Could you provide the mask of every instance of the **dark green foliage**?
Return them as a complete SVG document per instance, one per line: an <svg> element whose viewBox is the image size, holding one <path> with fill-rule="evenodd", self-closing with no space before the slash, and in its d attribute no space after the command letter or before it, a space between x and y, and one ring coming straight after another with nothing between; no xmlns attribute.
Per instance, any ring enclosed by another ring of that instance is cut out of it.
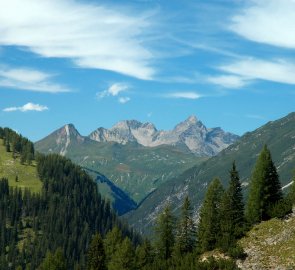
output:
<svg viewBox="0 0 295 270"><path fill-rule="evenodd" d="M196 240L196 228L193 219L193 214L191 205L188 196L186 196L184 200L184 202L181 209L181 215L180 219L178 223L177 231L176 244L176 253L178 249L181 255L186 254L184 253L192 252L195 246Z"/></svg>
<svg viewBox="0 0 295 270"><path fill-rule="evenodd" d="M154 257L153 250L151 244L148 240L145 240L142 245L139 245L136 249L136 265L137 269L142 269L145 267L147 267L153 263Z"/></svg>
<svg viewBox="0 0 295 270"><path fill-rule="evenodd" d="M271 211L274 205L280 201L283 197L279 180L277 172L272 160L270 152L266 145L265 145L259 156L252 174L248 199L246 211L246 215L247 219L250 224L254 224L263 220L266 220L273 217Z"/></svg>
<svg viewBox="0 0 295 270"><path fill-rule="evenodd" d="M115 227L107 233L105 238L104 241L104 248L105 250L107 263L109 263L115 253L120 246L123 240L123 237L122 233L118 227Z"/></svg>
<svg viewBox="0 0 295 270"><path fill-rule="evenodd" d="M47 252L46 256L41 264L38 269L39 270L67 270L65 259L63 255L62 250L61 248L58 248L53 255L51 252Z"/></svg>
<svg viewBox="0 0 295 270"><path fill-rule="evenodd" d="M75 265L85 265L85 253L93 234L97 232L104 235L114 226L119 226L124 236L128 235L133 241L137 241L138 237L131 232L117 217L110 207L109 202L102 199L97 190L97 186L87 174L69 160L57 155L51 155L45 156L39 155L37 159L37 169L39 176L43 183L42 194L33 194L27 190L23 191L19 189L9 189L7 180L0 181L0 220L6 221L0 223L0 255L4 255L5 260L14 266L21 265L30 265L30 269L36 269L47 251L51 252L60 247L66 259L68 269L74 269ZM21 251L17 246L24 229L30 230L33 237L27 237L23 243L24 248Z"/></svg>
<svg viewBox="0 0 295 270"><path fill-rule="evenodd" d="M135 262L135 253L134 248L129 238L126 237L119 246L113 255L109 263L108 269L111 270L119 270L117 269L124 270L134 270L136 265Z"/></svg>
<svg viewBox="0 0 295 270"><path fill-rule="evenodd" d="M230 180L228 189L223 194L221 203L220 212L221 236L220 235L219 245L223 251L227 252L230 247L235 247L236 243L236 239L241 237L245 229L244 208L242 189L235 163L234 161L230 174Z"/></svg>
<svg viewBox="0 0 295 270"><path fill-rule="evenodd" d="M20 155L21 159L21 163L26 163L31 164L34 159L34 147L33 143L28 140L28 139L21 136L11 129L7 128L1 128L0 137L0 139L3 139L3 145L5 145L7 153L12 151L12 154L13 158L16 158L16 155Z"/></svg>
<svg viewBox="0 0 295 270"><path fill-rule="evenodd" d="M173 215L172 214L171 209L169 205L166 205L163 211L158 217L155 228L157 256L161 259L167 260L171 257L175 241L175 219Z"/></svg>
<svg viewBox="0 0 295 270"><path fill-rule="evenodd" d="M217 245L218 240L220 235L220 213L221 199L224 191L219 179L214 179L209 186L202 206L200 210L200 217L197 231L198 247L199 252L203 252L214 249Z"/></svg>
<svg viewBox="0 0 295 270"><path fill-rule="evenodd" d="M93 238L88 249L87 256L87 269L90 270L106 270L106 256L105 254L103 241L100 235L98 234L96 234Z"/></svg>

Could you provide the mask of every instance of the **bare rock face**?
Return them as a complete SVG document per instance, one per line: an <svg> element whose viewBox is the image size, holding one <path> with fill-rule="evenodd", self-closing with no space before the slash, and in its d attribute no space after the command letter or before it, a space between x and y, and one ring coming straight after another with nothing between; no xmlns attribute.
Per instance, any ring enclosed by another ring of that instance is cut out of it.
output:
<svg viewBox="0 0 295 270"><path fill-rule="evenodd" d="M101 142L116 142L121 144L125 144L129 142L136 142L147 147L152 147L162 145L170 145L183 146L187 148L192 152L198 156L211 156L215 155L228 146L237 140L239 136L224 131L220 128L213 128L209 129L200 121L194 116L190 116L189 118L175 126L173 130L166 131L162 130L158 131L152 123L144 123L134 120L120 121L110 129L106 129L101 127L96 130L89 135L90 139Z"/></svg>

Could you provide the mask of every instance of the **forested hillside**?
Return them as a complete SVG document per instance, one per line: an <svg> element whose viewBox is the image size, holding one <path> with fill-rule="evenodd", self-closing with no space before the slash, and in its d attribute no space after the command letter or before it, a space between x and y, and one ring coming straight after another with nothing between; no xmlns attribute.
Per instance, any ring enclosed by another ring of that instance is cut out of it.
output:
<svg viewBox="0 0 295 270"><path fill-rule="evenodd" d="M0 184L1 232L0 243L0 269L14 269L18 267L22 269L36 269L45 256L46 252L60 250L65 259L66 270L85 265L85 253L93 234L98 233L104 235L115 226L120 227L123 235L127 235L135 242L139 241L133 234L117 217L111 208L110 203L102 198L98 192L96 183L79 167L67 159L58 155L34 155L32 147L29 155L25 152L27 148L14 148L12 138L22 141L22 137L11 130L5 129L1 136L6 143L6 150L14 149L12 153L25 157L21 162L26 163L36 162L38 176L42 183L42 189L40 193L35 193L28 189L12 188L7 179L2 178Z"/></svg>

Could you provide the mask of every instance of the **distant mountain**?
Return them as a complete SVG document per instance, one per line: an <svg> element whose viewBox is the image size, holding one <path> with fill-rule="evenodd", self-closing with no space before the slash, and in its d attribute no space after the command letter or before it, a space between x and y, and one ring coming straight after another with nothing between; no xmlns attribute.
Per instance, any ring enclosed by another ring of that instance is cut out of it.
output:
<svg viewBox="0 0 295 270"><path fill-rule="evenodd" d="M220 128L208 128L194 116L190 116L189 118L175 126L174 130L168 131L159 130L159 132L152 123L144 123L134 120L130 120L119 122L110 129L106 129L101 127L96 130L89 135L90 139L100 142L116 142L121 144L125 144L131 142L136 142L141 145L148 147L153 147L163 145L170 145L188 148L193 153L198 156L213 156L237 140L239 136L224 131Z"/></svg>
<svg viewBox="0 0 295 270"><path fill-rule="evenodd" d="M76 163L87 169L98 172L104 175L113 183L137 203L141 202L148 194L152 192L168 179L172 178L204 160L204 157L197 157L188 150L187 147L167 145L161 145L154 147L146 147L136 142L125 142L124 144L115 142L97 142L85 136L81 136L72 124L68 124L54 132L35 144L36 150L43 153L58 153L66 156L70 158ZM114 204L117 205L116 198ZM111 190L110 186L106 189Z"/></svg>
<svg viewBox="0 0 295 270"><path fill-rule="evenodd" d="M229 179L229 172L232 163L235 159L245 191L247 191L247 187L252 170L258 155L262 149L263 145L267 144L271 151L273 159L278 170L282 185L286 185L291 181L291 177L295 167L295 113L292 113L287 116L276 121L272 121L252 132L248 132L235 143L231 145L216 156L209 159L198 166L194 166L180 175L170 180L163 184L143 201L137 209L127 214L127 218L132 225L144 231L148 231L163 206L169 202L172 206L175 213L177 213L182 201L187 194L190 196L196 217L199 208L209 183L214 177L220 177L222 182L226 185Z"/></svg>

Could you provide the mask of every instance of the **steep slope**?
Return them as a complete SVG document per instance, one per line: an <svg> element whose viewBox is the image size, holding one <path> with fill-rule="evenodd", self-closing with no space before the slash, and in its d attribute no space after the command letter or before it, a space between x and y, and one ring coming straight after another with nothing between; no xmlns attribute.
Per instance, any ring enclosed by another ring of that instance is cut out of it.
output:
<svg viewBox="0 0 295 270"><path fill-rule="evenodd" d="M85 168L102 173L117 186L130 196L134 201L139 202L168 179L174 177L192 166L201 162L204 158L197 157L184 149L168 145L162 145L155 147L145 147L135 142L131 143L122 144L111 142L97 142L86 137L81 136L76 130L73 125L66 125L35 144L36 149L43 153L56 153L63 154L70 158L75 162Z"/></svg>
<svg viewBox="0 0 295 270"><path fill-rule="evenodd" d="M119 216L120 216L136 208L137 204L122 190L110 181L107 177L103 175L98 172L84 168L90 176L92 176L95 180L98 186L99 191L102 196L111 201L113 207L117 212Z"/></svg>
<svg viewBox="0 0 295 270"><path fill-rule="evenodd" d="M291 180L291 175L295 167L295 113L292 113L287 116L276 121L270 122L254 131L247 133L236 142L215 156L206 161L199 166L192 167L181 175L167 182L160 187L153 193L134 211L128 214L128 220L135 226L143 230L147 230L164 205L169 202L172 206L175 212L177 212L186 193L191 197L195 214L196 216L208 184L214 177L220 177L223 184L227 184L229 177L229 170L233 161L236 161L240 176L246 191L252 169L255 163L256 159L264 144L267 144L272 153L273 159L277 167L282 185L288 184Z"/></svg>
<svg viewBox="0 0 295 270"><path fill-rule="evenodd" d="M101 127L96 130L89 135L90 139L100 142L116 142L121 144L125 144L131 142L137 142L137 143L147 147L153 147L163 145L171 145L189 149L193 153L198 156L213 156L237 140L238 136L224 131L220 128L208 128L194 116L190 116L189 118L175 126L174 130L166 131L162 130L158 131L152 123L144 123L134 120L130 120L119 122L110 129L106 129Z"/></svg>
<svg viewBox="0 0 295 270"><path fill-rule="evenodd" d="M4 140L0 139L0 178L7 178L8 180L9 186L16 187L27 188L34 192L39 192L41 189L42 183L39 178L37 173L35 161L32 165L25 164L21 164L20 159L17 155L15 159L14 159L11 152L7 152L3 145L3 141Z"/></svg>
<svg viewBox="0 0 295 270"><path fill-rule="evenodd" d="M248 256L245 261L238 261L238 265L242 270L253 269L295 269L295 216L294 214L283 220L275 219L263 222L255 226L251 231L247 233L246 237L242 238L240 242Z"/></svg>

